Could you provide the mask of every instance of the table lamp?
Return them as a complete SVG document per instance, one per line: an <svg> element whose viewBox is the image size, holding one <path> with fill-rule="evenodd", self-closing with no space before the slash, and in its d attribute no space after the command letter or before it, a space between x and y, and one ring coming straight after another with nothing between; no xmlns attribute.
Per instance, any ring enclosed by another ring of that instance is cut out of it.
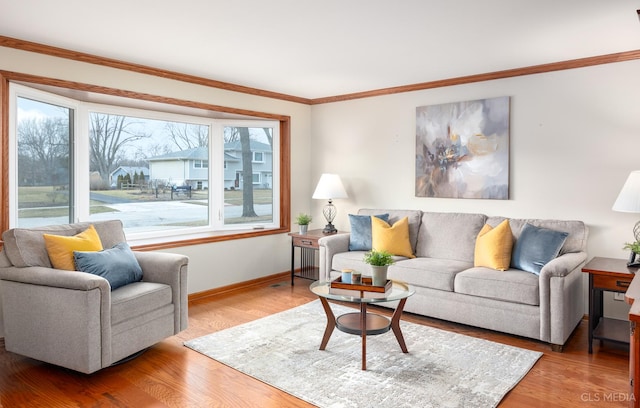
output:
<svg viewBox="0 0 640 408"><path fill-rule="evenodd" d="M337 231L332 222L335 218L337 212L336 208L332 203L333 199L349 198L338 174L328 174L326 173L321 175L321 177L312 196L313 199L327 199L328 203L323 209L323 214L327 222L327 224L323 230L323 233L328 234L336 233Z"/></svg>
<svg viewBox="0 0 640 408"><path fill-rule="evenodd" d="M632 171L628 177L619 194L612 208L614 211L634 213L640 213L640 171ZM633 228L633 232L636 242L640 242L640 221L638 221ZM637 266L636 258L636 254L632 252L628 266Z"/></svg>

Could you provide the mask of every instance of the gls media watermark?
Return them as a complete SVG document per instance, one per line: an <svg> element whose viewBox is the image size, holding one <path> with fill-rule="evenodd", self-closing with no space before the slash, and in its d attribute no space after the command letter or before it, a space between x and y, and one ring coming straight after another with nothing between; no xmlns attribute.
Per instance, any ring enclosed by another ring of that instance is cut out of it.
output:
<svg viewBox="0 0 640 408"><path fill-rule="evenodd" d="M594 403L597 402L626 402L635 401L635 397L633 394L618 392L603 392L599 393L582 393L580 396L581 401L584 402Z"/></svg>

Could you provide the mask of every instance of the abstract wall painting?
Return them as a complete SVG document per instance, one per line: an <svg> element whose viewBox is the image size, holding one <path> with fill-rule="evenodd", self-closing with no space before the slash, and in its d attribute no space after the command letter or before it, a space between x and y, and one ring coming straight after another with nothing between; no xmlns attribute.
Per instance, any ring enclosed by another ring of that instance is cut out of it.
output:
<svg viewBox="0 0 640 408"><path fill-rule="evenodd" d="M482 199L508 199L509 187L509 131L510 97L497 97L486 99L418 107L416 109L416 170L415 193L417 197L461 198Z"/></svg>

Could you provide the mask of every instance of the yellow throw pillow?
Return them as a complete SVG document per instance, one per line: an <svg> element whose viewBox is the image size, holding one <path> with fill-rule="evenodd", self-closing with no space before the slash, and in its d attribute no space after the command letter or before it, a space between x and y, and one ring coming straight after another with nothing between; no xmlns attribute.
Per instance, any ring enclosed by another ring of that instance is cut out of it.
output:
<svg viewBox="0 0 640 408"><path fill-rule="evenodd" d="M376 217L371 217L372 227L372 248L379 251L383 250L395 255L411 258L415 257L412 250L409 235L409 228L408 217L402 218L391 226L386 222Z"/></svg>
<svg viewBox="0 0 640 408"><path fill-rule="evenodd" d="M66 270L75 270L74 256L73 251L101 251L103 248L99 235L92 224L86 230L72 237L47 234L43 234L48 255L54 268Z"/></svg>
<svg viewBox="0 0 640 408"><path fill-rule="evenodd" d="M505 220L494 228L487 224L482 228L477 237L476 241L474 259L474 266L481 266L503 271L509 269L511 260L511 253L513 245L513 237L510 227L509 220Z"/></svg>

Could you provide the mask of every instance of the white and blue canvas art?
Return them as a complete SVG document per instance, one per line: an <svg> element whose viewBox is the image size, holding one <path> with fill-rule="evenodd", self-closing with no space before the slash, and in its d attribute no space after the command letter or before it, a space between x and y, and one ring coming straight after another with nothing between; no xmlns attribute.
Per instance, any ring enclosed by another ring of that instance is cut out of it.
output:
<svg viewBox="0 0 640 408"><path fill-rule="evenodd" d="M463 198L476 199L509 199L509 132L510 98L506 96L486 99L418 107L416 111L416 172L415 193L417 197Z"/></svg>

